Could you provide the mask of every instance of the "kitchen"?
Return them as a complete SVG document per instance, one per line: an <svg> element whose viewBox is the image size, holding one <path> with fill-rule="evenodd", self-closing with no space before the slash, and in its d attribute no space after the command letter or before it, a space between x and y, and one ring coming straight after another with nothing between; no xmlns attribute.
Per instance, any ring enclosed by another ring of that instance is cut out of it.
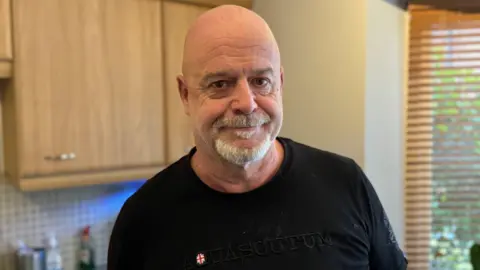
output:
<svg viewBox="0 0 480 270"><path fill-rule="evenodd" d="M175 75L179 73L183 38L190 23L202 12L213 6L224 3L234 3L253 8L266 18L278 38L286 68L286 123L282 133L311 144L338 151L351 156L363 164L381 189L380 196L392 198L390 191L401 187L401 127L396 125L401 117L401 101L403 53L403 12L381 0L359 1L357 5L345 0L317 3L313 1L259 1L252 3L246 0L124 1L38 1L0 0L0 69L2 102L3 154L0 163L5 174L0 180L0 269L13 270L12 244L20 239L33 246L42 245L45 234L54 233L58 239L65 270L75 269L82 227L90 226L98 265L105 265L109 232L121 205L145 180L184 154L192 145L192 139L177 95ZM397 192L386 206L392 217L394 228L401 238L403 228L401 194ZM370 165L384 159L386 155L392 158L391 170L398 171L398 181L393 185L381 182L385 171ZM339 91L305 91L312 86L299 67L313 65L305 69L330 75L314 85L318 89L335 89ZM295 119L318 122L318 115L330 115L307 133ZM395 85L398 95L394 96L380 91L384 82ZM319 39L312 38L305 28L310 23L316 23ZM305 100L323 103L312 111L306 111ZM379 121L391 127L386 133L370 124ZM389 39L389 48L377 45L379 37ZM372 96L382 95L382 104L372 106ZM366 147L373 143L384 143L384 147ZM387 63L376 62L380 54ZM384 29L376 22L381 17ZM358 5L362 12L352 11ZM323 128L330 130L329 134L322 133ZM302 16L299 12L306 12L311 16ZM316 18L312 12L323 14ZM342 102L331 102L339 97ZM351 32L352 24L358 28ZM386 118L377 119L379 114Z"/></svg>

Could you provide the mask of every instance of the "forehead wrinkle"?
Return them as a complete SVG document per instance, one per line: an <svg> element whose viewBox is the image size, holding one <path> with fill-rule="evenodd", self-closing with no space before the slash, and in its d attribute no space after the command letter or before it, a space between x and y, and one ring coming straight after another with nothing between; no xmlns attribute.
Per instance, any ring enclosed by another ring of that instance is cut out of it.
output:
<svg viewBox="0 0 480 270"><path fill-rule="evenodd" d="M204 64L214 60L219 57L224 58L251 58L262 57L258 55L260 55L264 52L268 52L268 49L263 46L259 45L246 45L242 47L233 48L229 45L217 45L219 46L214 46L207 51L204 55L199 57L200 64ZM244 51L247 50L252 50L253 53L244 54ZM225 49L229 51L223 54L218 51L221 51Z"/></svg>
<svg viewBox="0 0 480 270"><path fill-rule="evenodd" d="M224 69L219 69L214 71L208 72L205 74L204 78L209 77L214 77L233 76L237 76L240 74L254 75L265 74L269 73L272 74L274 73L273 69L270 65L266 65L266 67L258 68L242 68L240 73L238 70L228 68Z"/></svg>
<svg viewBox="0 0 480 270"><path fill-rule="evenodd" d="M226 67L223 68L221 67L210 70L207 68L205 68L200 76L203 80L207 77L241 77L242 74L248 76L246 77L253 76L257 76L266 74L270 74L274 75L274 68L270 63L266 64L261 64L257 66L243 67L236 68Z"/></svg>

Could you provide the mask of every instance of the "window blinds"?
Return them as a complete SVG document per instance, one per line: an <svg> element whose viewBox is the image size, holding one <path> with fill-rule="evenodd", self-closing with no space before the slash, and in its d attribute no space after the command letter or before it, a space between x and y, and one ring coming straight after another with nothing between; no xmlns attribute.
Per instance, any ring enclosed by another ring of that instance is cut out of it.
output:
<svg viewBox="0 0 480 270"><path fill-rule="evenodd" d="M471 269L469 261L469 249L474 241L480 242L480 13L464 13L442 10L437 10L424 6L413 6L410 10L409 79L407 114L406 205L406 250L409 260L409 269Z"/></svg>

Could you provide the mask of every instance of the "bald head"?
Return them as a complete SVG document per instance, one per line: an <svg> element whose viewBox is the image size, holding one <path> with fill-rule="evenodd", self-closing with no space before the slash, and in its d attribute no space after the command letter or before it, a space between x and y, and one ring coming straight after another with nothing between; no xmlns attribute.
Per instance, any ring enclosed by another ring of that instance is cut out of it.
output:
<svg viewBox="0 0 480 270"><path fill-rule="evenodd" d="M215 56L215 50L221 49L224 46L237 47L238 50L249 47L256 46L263 50L270 50L274 57L280 59L280 57L277 43L267 23L258 15L252 11L241 6L229 5L224 5L212 9L200 15L190 28L185 39L182 69L183 74L187 77L198 70L202 64L210 57Z"/></svg>

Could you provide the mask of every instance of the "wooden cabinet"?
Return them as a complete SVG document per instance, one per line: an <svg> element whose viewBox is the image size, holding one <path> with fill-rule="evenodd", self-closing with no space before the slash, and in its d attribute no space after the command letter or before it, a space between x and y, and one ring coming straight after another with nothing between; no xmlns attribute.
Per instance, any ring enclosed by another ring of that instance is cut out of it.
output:
<svg viewBox="0 0 480 270"><path fill-rule="evenodd" d="M0 78L7 78L11 76L11 62L12 58L11 37L11 25L10 0L0 0Z"/></svg>
<svg viewBox="0 0 480 270"><path fill-rule="evenodd" d="M13 179L22 190L33 190L129 180L150 177L165 165L165 147L163 75L162 52L161 2L148 0L13 0L13 34L15 58L14 78L4 93L5 166L7 177Z"/></svg>
<svg viewBox="0 0 480 270"><path fill-rule="evenodd" d="M184 114L184 109L179 94L177 85L176 76L181 73L181 69L183 54L183 43L189 27L199 15L208 10L207 7L177 2L163 2L163 9L164 40L165 52L164 58L165 62L165 90L167 123L167 136L168 140L167 149L167 162L173 162L183 156L194 145L193 138L188 117Z"/></svg>
<svg viewBox="0 0 480 270"><path fill-rule="evenodd" d="M193 146L192 133L178 93L176 77L181 71L182 54L184 38L190 25L201 13L218 4L238 4L249 7L249 0L179 0L173 1L135 0L0 0L0 78L2 73L2 61L8 62L14 76L7 80L0 80L3 130L5 175L23 191L43 190L126 181L149 178L182 156Z"/></svg>

